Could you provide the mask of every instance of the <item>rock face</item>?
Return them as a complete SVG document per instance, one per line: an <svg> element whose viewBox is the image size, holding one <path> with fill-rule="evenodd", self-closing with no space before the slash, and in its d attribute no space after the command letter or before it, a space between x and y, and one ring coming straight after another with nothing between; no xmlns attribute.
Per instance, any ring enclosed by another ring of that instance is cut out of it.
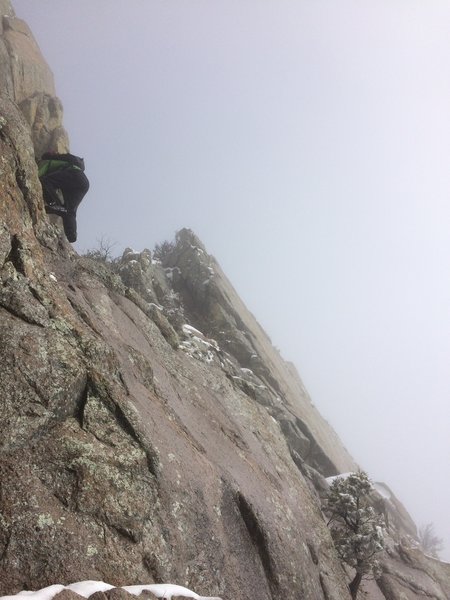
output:
<svg viewBox="0 0 450 600"><path fill-rule="evenodd" d="M294 366L284 361L266 334L245 306L213 257L209 256L201 243L191 231L183 230L177 234L176 244L164 257L164 266L169 269L173 288L179 295L186 318L209 337L215 339L234 367L231 377L234 383L260 403L279 424L292 458L299 468L304 464L318 471L325 476L356 469L356 465L331 428L319 415L313 405Z"/></svg>
<svg viewBox="0 0 450 600"><path fill-rule="evenodd" d="M28 26L23 20L16 18L13 8L8 0L0 0L0 61L1 65L0 78L0 86L2 93L9 96L21 109L31 127L32 135L36 156L40 157L43 152L50 150L64 152L68 151L69 145L67 134L62 125L62 104L56 96L53 75L44 59L38 46Z"/></svg>
<svg viewBox="0 0 450 600"><path fill-rule="evenodd" d="M284 434L267 410L229 376L235 366L223 368L215 357L210 363L193 357L167 340L167 331L175 331L164 314L154 320L150 298L168 296L168 308L175 295L161 267L151 265L146 254L140 256L141 270L156 268L155 282L147 299L130 290L103 265L75 255L61 237L58 229L46 222L26 124L8 99L1 106L5 121L0 138L2 155L6 161L2 178L2 198L9 199L2 215L6 225L2 232L2 279L0 344L2 361L1 478L0 593L82 579L102 579L117 585L133 582L176 581L213 594L242 598L250 596L256 587L261 598L282 594L287 597L322 598L327 584L337 598L346 598L345 579L315 498L291 457ZM124 262L123 271L133 266L132 259ZM14 147L23 148L23 153L16 157ZM21 188L16 184L21 172Z"/></svg>
<svg viewBox="0 0 450 600"><path fill-rule="evenodd" d="M191 231L182 230L173 244L166 244L155 254L127 250L117 265L76 255L57 226L49 223L44 212L34 150L61 127L44 116L40 129L26 99L54 98L46 65L42 63L27 28L14 18L10 3L0 0L3 18L0 52L4 82L0 99L0 279L0 358L1 364L0 433L0 595L87 579L108 581L113 585L171 581L206 593L236 600L255 597L263 599L346 600L348 576L340 563L320 509L327 476L357 468L329 425L315 411L294 367L284 362L214 260ZM450 597L449 566L427 558L410 546L411 524L392 499L389 544L383 560L383 576L368 589L368 597L392 600ZM22 71L13 72L11 57L15 51Z"/></svg>

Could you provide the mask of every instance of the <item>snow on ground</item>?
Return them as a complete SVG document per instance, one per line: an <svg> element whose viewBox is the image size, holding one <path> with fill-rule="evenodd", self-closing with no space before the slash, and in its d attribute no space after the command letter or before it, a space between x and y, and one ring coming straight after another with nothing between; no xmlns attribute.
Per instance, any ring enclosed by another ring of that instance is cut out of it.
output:
<svg viewBox="0 0 450 600"><path fill-rule="evenodd" d="M211 598L200 596L196 593L182 586L171 584L152 584L148 585L125 586L122 588L134 595L138 595L145 590L149 590L159 598L169 599L173 596L182 596L194 598L196 600L219 600L218 598Z"/></svg>
<svg viewBox="0 0 450 600"><path fill-rule="evenodd" d="M196 337L191 341L185 341L180 343L179 348L184 351L187 355L191 357L209 364L213 362L215 356L213 352L202 347L204 344L203 340L197 337Z"/></svg>
<svg viewBox="0 0 450 600"><path fill-rule="evenodd" d="M347 479L349 476L355 474L352 472L346 472L348 473L344 473L333 476L327 477L326 480L330 486L336 479Z"/></svg>
<svg viewBox="0 0 450 600"><path fill-rule="evenodd" d="M22 591L15 595L1 596L0 600L21 600L25 598L28 600L51 600L58 594L65 589L70 590L85 598L89 598L93 594L98 591L103 592L113 589L114 586L102 581L90 581L77 582L66 586L56 584L37 591ZM192 598L195 600L222 600L217 597L210 597L202 596L185 587L173 584L149 584L145 585L139 585L123 586L123 589L129 593L137 596L144 591L149 591L159 598L169 600L174 596L182 596Z"/></svg>
<svg viewBox="0 0 450 600"><path fill-rule="evenodd" d="M386 485L380 482L371 482L372 488L383 498L387 500L391 500L392 496L391 492ZM331 476L326 478L327 483L331 486L333 482L337 479L347 479L351 475L355 473L351 472L346 472L348 473L337 474L339 475Z"/></svg>
<svg viewBox="0 0 450 600"><path fill-rule="evenodd" d="M253 371L251 369L245 368L241 368L240 370L244 373L251 375L254 375Z"/></svg>
<svg viewBox="0 0 450 600"><path fill-rule="evenodd" d="M212 363L216 357L216 353L221 351L215 340L207 338L203 333L188 324L184 324L182 327L183 332L189 339L182 342L178 347L193 358L200 360L207 363Z"/></svg>
<svg viewBox="0 0 450 600"><path fill-rule="evenodd" d="M392 500L392 494L389 489L386 485L380 482L371 482L372 486L379 495L383 498L387 500ZM331 486L333 482L337 479L345 479L349 477L349 476L353 474L351 471L347 473L339 474L340 475L331 476L326 478L327 483Z"/></svg>
<svg viewBox="0 0 450 600"><path fill-rule="evenodd" d="M164 310L164 308L162 306L152 302L148 304L150 305L148 306L156 308L158 311L163 312ZM149 289L148 291L150 291Z"/></svg>
<svg viewBox="0 0 450 600"><path fill-rule="evenodd" d="M190 244L191 249L195 250L195 251L198 255L202 255L205 254L203 249L200 248L194 245Z"/></svg>
<svg viewBox="0 0 450 600"><path fill-rule="evenodd" d="M203 333L196 329L192 326L188 324L184 324L182 327L183 332L187 335L194 335L199 336L203 338L205 337Z"/></svg>
<svg viewBox="0 0 450 600"><path fill-rule="evenodd" d="M51 600L53 597L64 589L64 585L57 584L47 587L35 592L31 591L22 591L15 595L5 596L0 597L2 600L6 600L13 599L19 600L25 597L28 598L32 597L35 600Z"/></svg>

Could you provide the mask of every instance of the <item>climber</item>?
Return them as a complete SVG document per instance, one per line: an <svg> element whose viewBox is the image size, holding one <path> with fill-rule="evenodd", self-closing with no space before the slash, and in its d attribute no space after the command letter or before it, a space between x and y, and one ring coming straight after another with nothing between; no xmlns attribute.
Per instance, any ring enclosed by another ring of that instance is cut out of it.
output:
<svg viewBox="0 0 450 600"><path fill-rule="evenodd" d="M42 187L46 213L58 215L62 217L65 234L69 242L75 242L77 238L76 212L79 205L89 188L89 182L84 172L84 160L71 154L62 154L47 152L42 155L38 172Z"/></svg>

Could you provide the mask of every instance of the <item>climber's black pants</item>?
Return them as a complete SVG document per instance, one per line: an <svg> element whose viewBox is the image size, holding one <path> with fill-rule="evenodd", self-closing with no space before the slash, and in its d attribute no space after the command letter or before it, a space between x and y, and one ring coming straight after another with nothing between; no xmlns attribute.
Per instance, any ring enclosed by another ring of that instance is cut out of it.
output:
<svg viewBox="0 0 450 600"><path fill-rule="evenodd" d="M69 242L75 242L77 238L77 231L76 214L78 206L89 189L89 182L85 174L81 171L77 169L68 168L45 175L40 178L43 191L46 212L62 216L64 229L66 235ZM63 205L61 199L56 190L61 190L64 201Z"/></svg>

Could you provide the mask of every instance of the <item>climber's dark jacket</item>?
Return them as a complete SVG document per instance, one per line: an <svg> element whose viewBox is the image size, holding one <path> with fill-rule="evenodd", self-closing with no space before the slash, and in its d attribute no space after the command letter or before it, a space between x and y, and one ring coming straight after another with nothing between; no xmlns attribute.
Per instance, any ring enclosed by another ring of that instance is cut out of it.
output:
<svg viewBox="0 0 450 600"><path fill-rule="evenodd" d="M78 206L89 189L89 182L84 172L84 161L69 154L55 154L47 153L42 156L39 166L39 176L42 186L46 213L56 214L62 217L65 234L70 242L75 242L77 238L76 214Z"/></svg>

